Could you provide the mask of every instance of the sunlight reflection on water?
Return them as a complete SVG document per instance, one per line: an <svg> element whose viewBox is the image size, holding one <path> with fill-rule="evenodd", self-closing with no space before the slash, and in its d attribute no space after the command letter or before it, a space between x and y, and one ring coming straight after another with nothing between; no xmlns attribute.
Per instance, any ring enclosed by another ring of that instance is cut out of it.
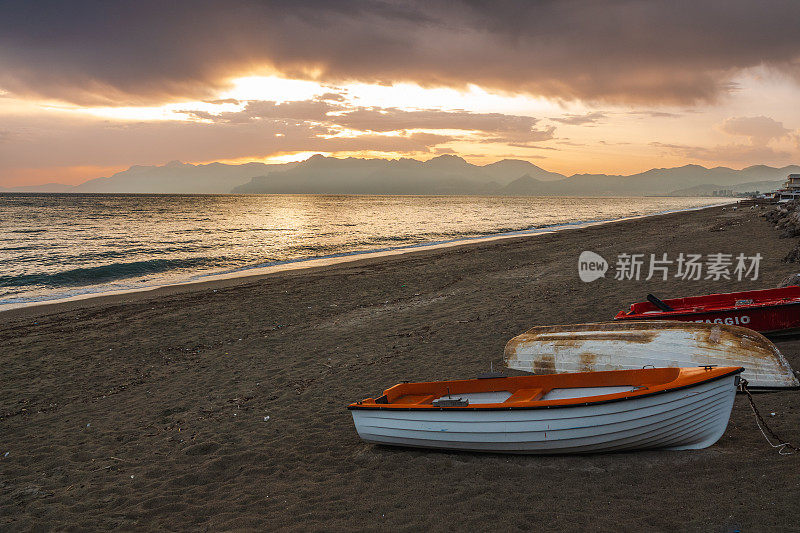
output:
<svg viewBox="0 0 800 533"><path fill-rule="evenodd" d="M0 194L0 304L54 299L85 292L99 292L179 282L194 276L285 261L473 237L568 223L621 218L717 203L714 198L611 198L294 195L38 195Z"/></svg>

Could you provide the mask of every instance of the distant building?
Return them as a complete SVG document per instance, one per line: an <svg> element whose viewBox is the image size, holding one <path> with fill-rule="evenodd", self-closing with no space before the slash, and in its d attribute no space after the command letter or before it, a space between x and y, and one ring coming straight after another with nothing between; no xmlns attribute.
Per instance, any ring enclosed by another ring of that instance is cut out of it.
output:
<svg viewBox="0 0 800 533"><path fill-rule="evenodd" d="M766 193L764 197L773 199L775 201L782 202L786 202L797 199L800 199L800 174L789 174L787 180L781 188L771 193Z"/></svg>
<svg viewBox="0 0 800 533"><path fill-rule="evenodd" d="M734 196L734 192L735 191L731 190L721 189L723 190L716 190L712 191L712 196L715 197L730 197Z"/></svg>

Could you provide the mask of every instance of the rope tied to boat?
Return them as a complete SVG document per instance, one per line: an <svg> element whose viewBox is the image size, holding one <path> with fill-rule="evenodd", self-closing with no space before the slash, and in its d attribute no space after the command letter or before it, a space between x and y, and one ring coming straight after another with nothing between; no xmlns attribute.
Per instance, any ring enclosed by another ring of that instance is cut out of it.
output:
<svg viewBox="0 0 800 533"><path fill-rule="evenodd" d="M747 386L749 381L742 378L740 381L740 390L746 394L751 408L755 416L757 425L765 439L771 447L778 449L779 455L791 455L800 451L797 447L791 444L777 435L773 430L769 428L756 406L751 393ZM773 440L778 442L778 444L773 444Z"/></svg>

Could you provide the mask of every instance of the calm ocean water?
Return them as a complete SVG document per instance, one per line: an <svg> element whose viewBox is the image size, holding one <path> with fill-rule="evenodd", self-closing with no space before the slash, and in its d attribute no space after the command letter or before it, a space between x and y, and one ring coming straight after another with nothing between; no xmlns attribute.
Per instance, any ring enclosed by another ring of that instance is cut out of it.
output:
<svg viewBox="0 0 800 533"><path fill-rule="evenodd" d="M275 195L38 195L0 194L0 308L14 304L58 299L77 295L140 288L193 280L217 273L248 269L278 263L398 248L582 222L606 220L695 207L717 202L710 198L586 198Z"/></svg>

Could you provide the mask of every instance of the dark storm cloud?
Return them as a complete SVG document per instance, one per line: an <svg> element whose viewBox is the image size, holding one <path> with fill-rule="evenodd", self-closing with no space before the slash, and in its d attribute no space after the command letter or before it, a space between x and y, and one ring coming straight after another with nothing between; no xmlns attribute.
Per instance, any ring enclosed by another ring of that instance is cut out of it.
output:
<svg viewBox="0 0 800 533"><path fill-rule="evenodd" d="M18 94L58 98L81 103L136 103L210 97L229 77L250 73L260 67L272 67L288 76L311 77L333 83L349 80L382 83L412 81L429 85L465 86L471 82L488 88L568 99L576 98L629 102L693 102L713 99L730 88L731 77L740 69L762 65L781 70L800 79L800 3L794 0L660 1L524 1L368 2L354 0L275 2L236 0L220 2L182 0L118 2L76 0L72 2L7 1L0 4L0 87Z"/></svg>

